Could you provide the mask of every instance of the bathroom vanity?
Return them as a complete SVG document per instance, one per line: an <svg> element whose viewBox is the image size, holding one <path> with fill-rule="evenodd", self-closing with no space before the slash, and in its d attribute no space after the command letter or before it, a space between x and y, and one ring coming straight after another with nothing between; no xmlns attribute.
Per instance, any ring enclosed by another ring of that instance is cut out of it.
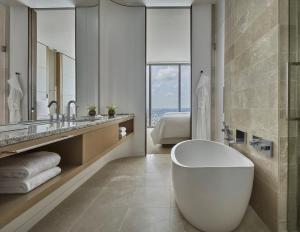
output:
<svg viewBox="0 0 300 232"><path fill-rule="evenodd" d="M62 173L34 190L26 194L0 194L0 229L40 201L54 191L79 174L110 151L128 139L134 133L134 115L120 115L113 118L105 117L99 120L91 121L63 122L40 122L24 123L15 130L0 133L0 160L6 157L16 155L26 155L26 151L52 151L58 153L61 157L60 167L62 168ZM127 137L119 138L119 127L126 127Z"/></svg>

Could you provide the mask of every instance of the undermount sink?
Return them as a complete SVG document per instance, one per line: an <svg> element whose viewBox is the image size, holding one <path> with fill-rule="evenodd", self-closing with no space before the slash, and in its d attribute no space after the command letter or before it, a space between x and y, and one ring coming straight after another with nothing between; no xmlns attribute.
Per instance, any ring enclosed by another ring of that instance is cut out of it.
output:
<svg viewBox="0 0 300 232"><path fill-rule="evenodd" d="M25 121L20 123L23 125L28 125L26 126L35 125L40 125L51 124L52 122L48 120L35 120L33 121Z"/></svg>
<svg viewBox="0 0 300 232"><path fill-rule="evenodd" d="M50 123L53 123L48 120L36 120L34 121L25 121L15 124L0 125L0 133L6 132L10 132L15 131L28 129L30 126L43 125L52 124Z"/></svg>
<svg viewBox="0 0 300 232"><path fill-rule="evenodd" d="M28 126L27 125L15 124L10 124L6 125L1 125L0 128L0 133L5 132L14 131L28 129Z"/></svg>
<svg viewBox="0 0 300 232"><path fill-rule="evenodd" d="M0 133L5 132L15 131L19 130L23 130L27 129L31 126L35 126L51 124L55 123L70 122L86 122L90 121L101 120L105 118L102 116L80 116L75 119L67 121L68 120L64 121L61 120L57 121L58 120L51 121L47 119L30 121L24 121L17 124L0 125Z"/></svg>

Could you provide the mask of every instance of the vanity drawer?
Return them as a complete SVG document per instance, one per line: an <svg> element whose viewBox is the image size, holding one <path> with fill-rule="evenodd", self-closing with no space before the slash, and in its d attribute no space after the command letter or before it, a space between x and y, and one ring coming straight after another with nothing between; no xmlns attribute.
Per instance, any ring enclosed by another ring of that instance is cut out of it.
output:
<svg viewBox="0 0 300 232"><path fill-rule="evenodd" d="M118 129L119 129L117 124L116 124L109 126L96 130L88 132L83 135L83 163L84 163L95 157L100 155L113 146L118 143L119 139Z"/></svg>

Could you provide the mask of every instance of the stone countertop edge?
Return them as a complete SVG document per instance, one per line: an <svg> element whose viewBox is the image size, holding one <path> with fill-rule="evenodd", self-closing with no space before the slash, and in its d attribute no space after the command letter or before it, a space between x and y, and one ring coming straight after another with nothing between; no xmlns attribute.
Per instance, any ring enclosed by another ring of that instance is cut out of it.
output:
<svg viewBox="0 0 300 232"><path fill-rule="evenodd" d="M113 118L109 118L105 117L105 119L101 119L93 121L79 122L74 122L74 124L66 127L62 127L51 130L47 128L38 132L30 132L31 129L35 127L42 126L46 126L44 125L31 125L26 129L18 131L13 131L1 132L0 135L0 148L3 147L15 144L45 137L53 135L57 135L63 133L81 129L93 126L95 126L122 119L130 118L134 117L134 114L129 114L127 115L117 115L117 116ZM12 136L11 137L11 133L16 134ZM27 133L24 134L24 131L27 131ZM45 125L49 125L51 124L47 124Z"/></svg>

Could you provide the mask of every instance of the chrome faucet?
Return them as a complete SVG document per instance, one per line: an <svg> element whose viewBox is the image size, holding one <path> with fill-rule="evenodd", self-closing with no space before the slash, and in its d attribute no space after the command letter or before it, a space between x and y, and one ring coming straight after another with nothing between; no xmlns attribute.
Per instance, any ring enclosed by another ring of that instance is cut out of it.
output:
<svg viewBox="0 0 300 232"><path fill-rule="evenodd" d="M262 142L261 138L253 138L252 141L249 142L251 146L256 146L262 143Z"/></svg>
<svg viewBox="0 0 300 232"><path fill-rule="evenodd" d="M252 141L250 141L250 145L257 150L257 151L262 152L270 157L274 156L273 155L273 142L269 140L267 140L261 137L255 136L253 134L252 139Z"/></svg>
<svg viewBox="0 0 300 232"><path fill-rule="evenodd" d="M224 138L227 142L228 140L229 145L234 144L235 142L232 131L230 129L228 125L227 126L225 122L223 122L224 128L223 127L222 132L224 132Z"/></svg>
<svg viewBox="0 0 300 232"><path fill-rule="evenodd" d="M77 105L75 100L71 100L68 102L67 109L67 120L70 121L74 119L76 119L76 111ZM71 116L71 106L72 102L75 106L75 114Z"/></svg>
<svg viewBox="0 0 300 232"><path fill-rule="evenodd" d="M58 105L57 101L54 100L52 101L48 104L49 111L50 109L50 108L54 103L56 107L55 110L57 118L58 121L59 119ZM53 121L53 116L50 112L50 120Z"/></svg>

